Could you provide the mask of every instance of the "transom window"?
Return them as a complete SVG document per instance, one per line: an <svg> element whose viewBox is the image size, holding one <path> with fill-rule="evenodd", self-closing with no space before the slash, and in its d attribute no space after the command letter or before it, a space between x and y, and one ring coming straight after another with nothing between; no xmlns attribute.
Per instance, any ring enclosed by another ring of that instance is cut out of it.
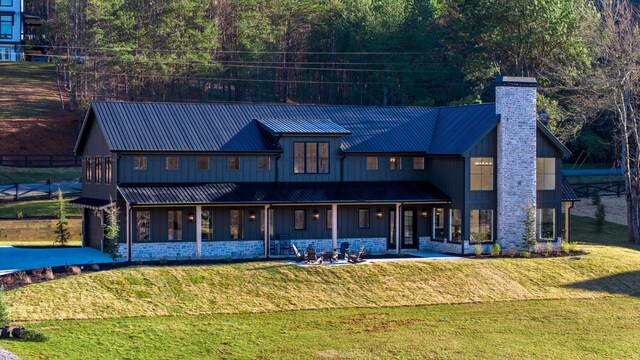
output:
<svg viewBox="0 0 640 360"><path fill-rule="evenodd" d="M104 158L105 170L105 184L111 184L112 172L111 157L108 157L108 156Z"/></svg>
<svg viewBox="0 0 640 360"><path fill-rule="evenodd" d="M402 160L401 157L397 156L393 156L389 158L390 164L390 170L401 170L402 166L401 161Z"/></svg>
<svg viewBox="0 0 640 360"><path fill-rule="evenodd" d="M374 156L368 156L366 159L366 166L367 170L378 170L378 157Z"/></svg>
<svg viewBox="0 0 640 360"><path fill-rule="evenodd" d="M556 186L556 158L537 158L536 170L537 180L537 190L555 190Z"/></svg>
<svg viewBox="0 0 640 360"><path fill-rule="evenodd" d="M425 168L425 158L423 157L413 157L413 170L424 170Z"/></svg>
<svg viewBox="0 0 640 360"><path fill-rule="evenodd" d="M303 209L298 209L294 211L294 229L297 230L304 230L306 227L306 211Z"/></svg>
<svg viewBox="0 0 640 360"><path fill-rule="evenodd" d="M238 156L229 156L228 159L227 164L228 162L228 170L239 170L240 168L240 161Z"/></svg>
<svg viewBox="0 0 640 360"><path fill-rule="evenodd" d="M201 234L202 240L213 240L214 228L213 210L202 210L201 215Z"/></svg>
<svg viewBox="0 0 640 360"><path fill-rule="evenodd" d="M136 211L136 235L137 241L150 241L150 211Z"/></svg>
<svg viewBox="0 0 640 360"><path fill-rule="evenodd" d="M471 177L470 181L471 185L471 190L493 190L493 157L470 157Z"/></svg>
<svg viewBox="0 0 640 360"><path fill-rule="evenodd" d="M470 238L471 242L490 242L494 239L492 238L493 218L493 210L488 209L486 210L470 210Z"/></svg>
<svg viewBox="0 0 640 360"><path fill-rule="evenodd" d="M134 157L133 158L133 162L134 170L142 171L146 171L147 169L147 157L145 156L136 156Z"/></svg>
<svg viewBox="0 0 640 360"><path fill-rule="evenodd" d="M13 15L5 14L1 14L0 17L0 39L10 39L12 38L13 28Z"/></svg>
<svg viewBox="0 0 640 360"><path fill-rule="evenodd" d="M85 180L87 183L91 183L92 182L93 174L93 165L92 158L90 157L86 157L85 162Z"/></svg>
<svg viewBox="0 0 640 360"><path fill-rule="evenodd" d="M307 173L312 174L318 173L323 174L329 173L329 142L294 142L294 173L299 174Z"/></svg>
<svg viewBox="0 0 640 360"><path fill-rule="evenodd" d="M555 209L551 208L545 209L537 209L537 231L538 239L543 240L554 240L555 228Z"/></svg>
<svg viewBox="0 0 640 360"><path fill-rule="evenodd" d="M100 157L95 157L95 182L98 183L102 183L102 158Z"/></svg>
<svg viewBox="0 0 640 360"><path fill-rule="evenodd" d="M443 240L445 237L445 208L433 208L433 238L437 240Z"/></svg>
<svg viewBox="0 0 640 360"><path fill-rule="evenodd" d="M230 210L230 237L235 240L242 239L243 237L243 210Z"/></svg>
<svg viewBox="0 0 640 360"><path fill-rule="evenodd" d="M358 212L358 220L359 228L363 229L365 228L369 228L370 226L370 213L369 209L359 209Z"/></svg>
<svg viewBox="0 0 640 360"><path fill-rule="evenodd" d="M261 170L269 170L270 168L270 157L266 156L259 156L258 159L258 169Z"/></svg>
<svg viewBox="0 0 640 360"><path fill-rule="evenodd" d="M168 240L173 241L177 241L182 240L182 211L178 210L168 210Z"/></svg>
<svg viewBox="0 0 640 360"><path fill-rule="evenodd" d="M176 156L167 156L166 159L166 170L178 170L179 164L179 158Z"/></svg>
<svg viewBox="0 0 640 360"><path fill-rule="evenodd" d="M196 169L199 170L209 170L210 166L210 161L209 157L205 156L199 156L197 157L196 158Z"/></svg>

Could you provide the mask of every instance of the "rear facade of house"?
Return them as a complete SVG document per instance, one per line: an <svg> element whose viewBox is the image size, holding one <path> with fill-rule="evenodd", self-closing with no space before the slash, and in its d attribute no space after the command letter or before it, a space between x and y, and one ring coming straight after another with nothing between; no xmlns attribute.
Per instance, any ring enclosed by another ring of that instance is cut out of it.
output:
<svg viewBox="0 0 640 360"><path fill-rule="evenodd" d="M83 245L103 250L105 211L109 206L118 206L121 230L118 239L120 255L127 260L276 257L289 255L292 243L300 250L312 245L318 251L364 247L369 255L417 251L461 254L474 253L474 244L481 244L486 252L494 242L505 248L519 248L528 207L535 218L537 238L559 248L562 237L568 238L568 209L575 198L561 176L561 159L570 153L535 117L535 79L502 77L496 83L496 103L443 108L246 104L124 103L97 102L91 105L76 145L76 153L83 158L83 194L72 203L83 209Z"/></svg>

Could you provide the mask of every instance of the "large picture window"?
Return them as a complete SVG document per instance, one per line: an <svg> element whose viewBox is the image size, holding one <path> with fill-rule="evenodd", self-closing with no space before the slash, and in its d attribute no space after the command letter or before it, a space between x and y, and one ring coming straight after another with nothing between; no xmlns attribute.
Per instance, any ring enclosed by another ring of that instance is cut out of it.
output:
<svg viewBox="0 0 640 360"><path fill-rule="evenodd" d="M436 240L445 240L445 208L433 208L433 238Z"/></svg>
<svg viewBox="0 0 640 360"><path fill-rule="evenodd" d="M99 184L102 183L102 158L100 157L95 157L95 183Z"/></svg>
<svg viewBox="0 0 640 360"><path fill-rule="evenodd" d="M136 237L137 241L150 241L150 211L136 211Z"/></svg>
<svg viewBox="0 0 640 360"><path fill-rule="evenodd" d="M329 165L329 142L294 142L294 167L293 172L297 174L305 174L303 173L313 174L317 173L324 174L329 173L330 166Z"/></svg>
<svg viewBox="0 0 640 360"><path fill-rule="evenodd" d="M173 241L177 241L182 240L182 211L176 210L169 210L168 213L168 240Z"/></svg>
<svg viewBox="0 0 640 360"><path fill-rule="evenodd" d="M470 160L470 168L471 177L470 181L471 185L471 190L493 190L493 158L489 157L471 157Z"/></svg>
<svg viewBox="0 0 640 360"><path fill-rule="evenodd" d="M545 209L537 209L537 234L539 240L554 240L555 230L555 209L551 208Z"/></svg>
<svg viewBox="0 0 640 360"><path fill-rule="evenodd" d="M294 229L297 230L304 230L306 227L306 211L302 209L299 209L294 211Z"/></svg>
<svg viewBox="0 0 640 360"><path fill-rule="evenodd" d="M358 212L358 221L359 227L360 229L369 228L370 226L370 210L368 209L359 209Z"/></svg>
<svg viewBox="0 0 640 360"><path fill-rule="evenodd" d="M462 211L459 209L450 209L450 242L461 242L462 238Z"/></svg>
<svg viewBox="0 0 640 360"><path fill-rule="evenodd" d="M146 171L147 169L147 157L145 156L136 156L134 157L133 158L133 164L134 170L141 171Z"/></svg>
<svg viewBox="0 0 640 360"><path fill-rule="evenodd" d="M537 190L555 190L556 186L556 158L537 158L536 168L537 182Z"/></svg>
<svg viewBox="0 0 640 360"><path fill-rule="evenodd" d="M374 156L368 156L366 159L366 166L367 170L378 170L378 157Z"/></svg>
<svg viewBox="0 0 640 360"><path fill-rule="evenodd" d="M213 210L202 210L201 215L201 236L202 240L213 240L214 228Z"/></svg>
<svg viewBox="0 0 640 360"><path fill-rule="evenodd" d="M111 182L112 174L112 170L111 157L108 157L108 156L104 158L105 170L105 184L110 184Z"/></svg>
<svg viewBox="0 0 640 360"><path fill-rule="evenodd" d="M230 210L230 237L235 240L242 239L243 237L243 210Z"/></svg>
<svg viewBox="0 0 640 360"><path fill-rule="evenodd" d="M7 14L0 14L0 39L10 39L12 38L13 28L13 15Z"/></svg>
<svg viewBox="0 0 640 360"><path fill-rule="evenodd" d="M494 239L492 237L493 219L493 210L470 210L470 242L490 242Z"/></svg>
<svg viewBox="0 0 640 360"><path fill-rule="evenodd" d="M86 157L85 160L85 182L90 184L93 180L93 162L91 157Z"/></svg>

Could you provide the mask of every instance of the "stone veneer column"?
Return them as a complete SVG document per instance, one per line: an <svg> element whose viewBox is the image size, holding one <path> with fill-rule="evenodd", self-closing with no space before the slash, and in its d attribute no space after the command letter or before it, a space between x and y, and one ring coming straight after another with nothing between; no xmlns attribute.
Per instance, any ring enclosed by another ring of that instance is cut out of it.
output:
<svg viewBox="0 0 640 360"><path fill-rule="evenodd" d="M500 120L497 129L497 242L505 249L512 247L520 248L521 238L524 232L524 224L526 217L525 207L529 204L535 216L536 202L536 88L537 84L535 78L511 77L504 76L496 79L496 114L500 115Z"/></svg>

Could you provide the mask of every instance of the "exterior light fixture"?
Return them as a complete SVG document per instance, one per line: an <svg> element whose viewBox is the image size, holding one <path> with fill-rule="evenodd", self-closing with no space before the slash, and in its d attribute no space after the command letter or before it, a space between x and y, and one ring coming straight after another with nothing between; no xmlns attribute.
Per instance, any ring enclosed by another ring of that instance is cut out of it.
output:
<svg viewBox="0 0 640 360"><path fill-rule="evenodd" d="M256 219L256 215L255 211L251 210L253 211L250 211L249 216L249 220L251 221L255 221Z"/></svg>
<svg viewBox="0 0 640 360"><path fill-rule="evenodd" d="M421 217L426 218L428 216L428 212L426 208L422 208L421 212L420 213Z"/></svg>
<svg viewBox="0 0 640 360"><path fill-rule="evenodd" d="M383 215L383 213L381 209L379 207L376 211L376 215L375 213L377 219L381 219Z"/></svg>
<svg viewBox="0 0 640 360"><path fill-rule="evenodd" d="M195 216L193 212L189 212L187 218L188 222L190 223L194 222L195 218Z"/></svg>
<svg viewBox="0 0 640 360"><path fill-rule="evenodd" d="M312 216L313 218L313 220L319 220L320 216L320 212L316 209L316 211L315 209Z"/></svg>

